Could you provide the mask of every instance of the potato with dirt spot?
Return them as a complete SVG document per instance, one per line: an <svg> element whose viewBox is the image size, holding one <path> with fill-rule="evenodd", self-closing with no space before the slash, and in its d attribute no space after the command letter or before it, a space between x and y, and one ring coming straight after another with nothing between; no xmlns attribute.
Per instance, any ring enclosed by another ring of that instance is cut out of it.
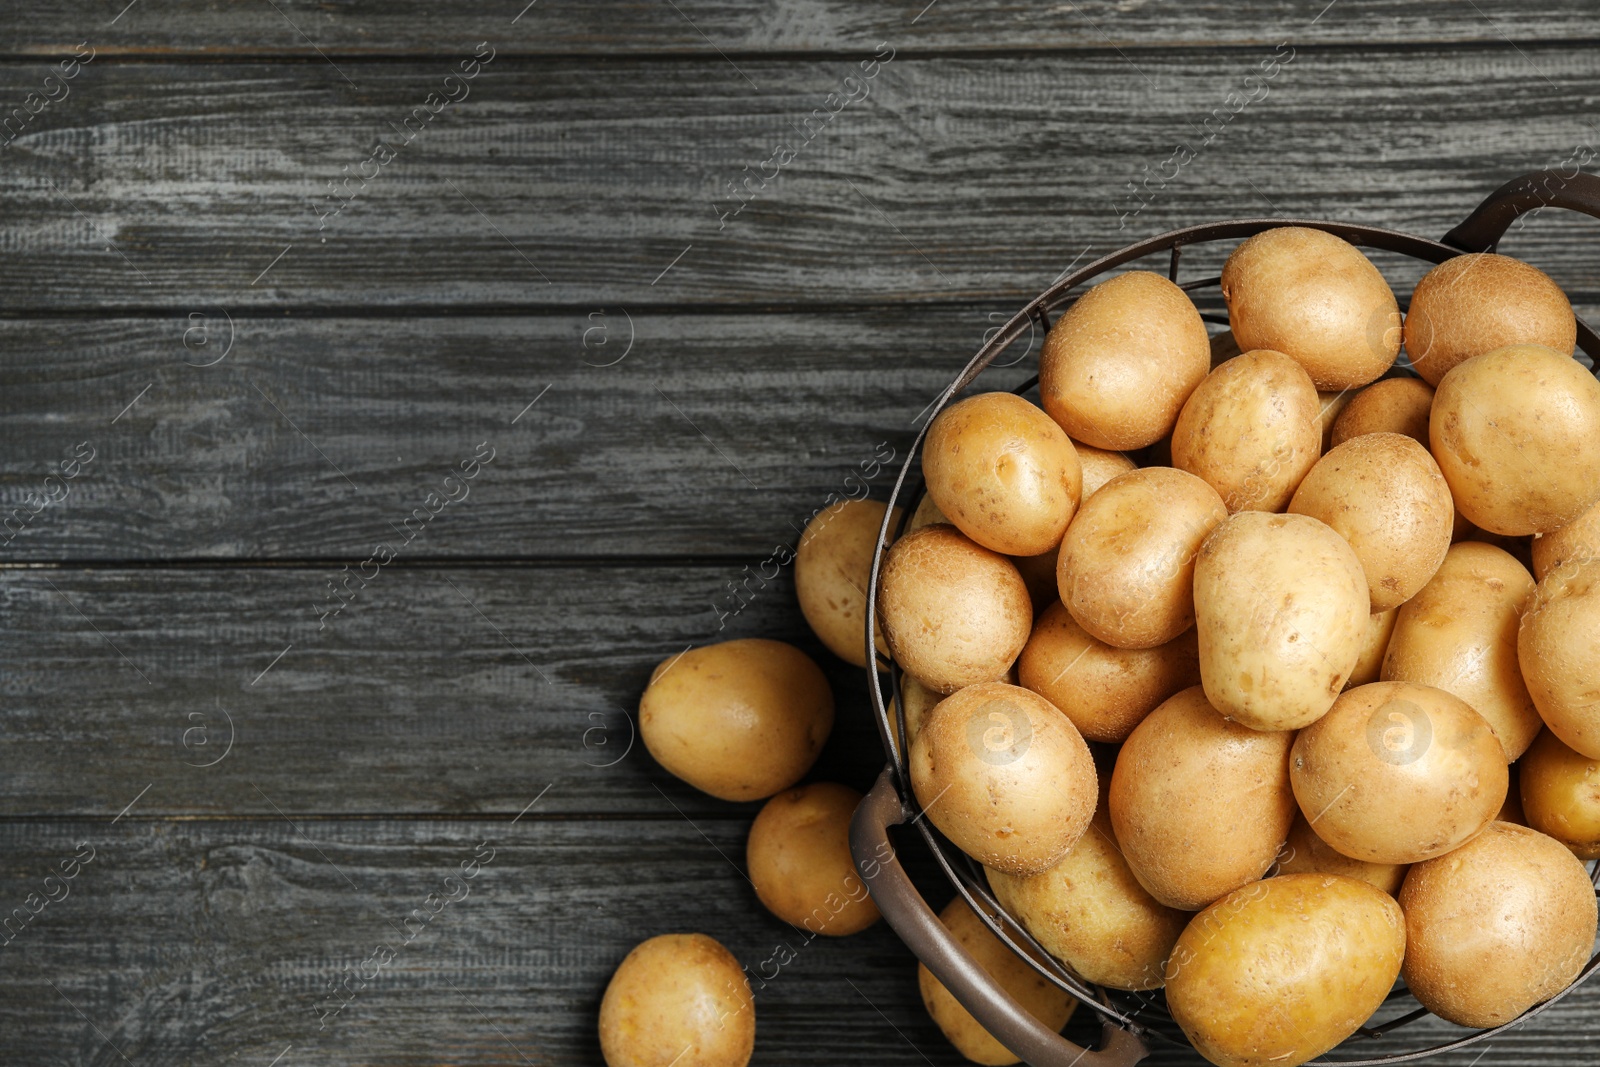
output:
<svg viewBox="0 0 1600 1067"><path fill-rule="evenodd" d="M1399 433L1412 438L1425 448L1429 446L1428 428L1434 391L1432 386L1418 378L1403 377L1380 380L1355 393L1332 426L1331 445L1325 445L1324 451L1362 435L1381 432Z"/></svg>
<svg viewBox="0 0 1600 1067"><path fill-rule="evenodd" d="M1600 760L1578 754L1547 729L1540 734L1517 766L1523 815L1520 821L1562 843L1580 860L1600 859Z"/></svg>
<svg viewBox="0 0 1600 1067"><path fill-rule="evenodd" d="M657 935L634 948L617 968L604 993L599 1014L599 1044L607 1067L745 1067L754 1051L755 1009L748 982L739 962L724 946L705 934Z"/></svg>
<svg viewBox="0 0 1600 1067"><path fill-rule="evenodd" d="M1600 558L1565 563L1541 580L1522 617L1518 635L1518 656L1524 681L1541 718L1549 729L1571 748L1587 756L1600 758Z"/></svg>
<svg viewBox="0 0 1600 1067"><path fill-rule="evenodd" d="M867 666L865 642L866 591L870 581L871 561L886 512L886 504L870 500L843 500L823 510L809 522L797 546L794 561L794 583L801 611L814 633L831 652L855 666ZM876 647L886 657L888 651L879 633Z"/></svg>
<svg viewBox="0 0 1600 1067"><path fill-rule="evenodd" d="M1576 320L1569 300L1553 280L1532 265L1493 252L1459 255L1431 269L1416 285L1404 327L1404 343L1414 368L1428 382L1436 386L1451 369L1472 357L1510 345L1541 345L1570 356L1576 343Z"/></svg>

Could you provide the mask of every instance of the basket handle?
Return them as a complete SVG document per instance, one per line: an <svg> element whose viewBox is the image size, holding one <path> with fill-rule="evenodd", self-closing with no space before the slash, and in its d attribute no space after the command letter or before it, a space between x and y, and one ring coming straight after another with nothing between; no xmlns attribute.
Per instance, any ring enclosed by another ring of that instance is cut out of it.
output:
<svg viewBox="0 0 1600 1067"><path fill-rule="evenodd" d="M1529 212L1552 206L1569 209L1600 218L1600 176L1583 173L1580 167L1569 174L1554 169L1534 172L1509 181L1493 192L1461 223L1444 236L1442 242L1467 252L1492 251L1517 218Z"/></svg>
<svg viewBox="0 0 1600 1067"><path fill-rule="evenodd" d="M895 854L889 836L888 827L901 824L910 816L896 790L890 765L857 808L850 829L851 850L858 870L888 924L967 1010L1003 1045L1035 1067L1131 1067L1149 1054L1137 1035L1106 1022L1101 1049L1085 1050L1051 1030L1032 1016L990 977L950 933L910 881Z"/></svg>

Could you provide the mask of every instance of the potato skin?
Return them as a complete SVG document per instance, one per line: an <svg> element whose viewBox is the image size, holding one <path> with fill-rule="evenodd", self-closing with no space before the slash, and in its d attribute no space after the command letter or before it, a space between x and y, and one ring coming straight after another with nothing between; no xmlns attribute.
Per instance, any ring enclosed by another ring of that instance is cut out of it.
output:
<svg viewBox="0 0 1600 1067"><path fill-rule="evenodd" d="M1137 469L1137 464L1122 452L1098 448L1079 442L1073 441L1082 471L1082 500L1086 500L1103 485L1119 475Z"/></svg>
<svg viewBox="0 0 1600 1067"><path fill-rule="evenodd" d="M878 909L856 872L849 844L849 825L862 794L846 786L829 782L817 782L782 792L769 799L752 824L747 841L746 855L749 877L761 903L778 918L817 935L846 936L869 927L881 917Z"/></svg>
<svg viewBox="0 0 1600 1067"><path fill-rule="evenodd" d="M1296 809L1287 774L1291 732L1259 732L1224 719L1206 700L1203 691L1195 686L1163 702L1133 730L1118 754L1108 794L1109 818L1128 866L1144 889L1162 905L1193 911L1260 877L1270 868L1286 838Z"/></svg>
<svg viewBox="0 0 1600 1067"><path fill-rule="evenodd" d="M1328 391L1318 390L1319 414L1318 420L1321 433L1321 453L1326 454L1334 444L1333 438L1334 428L1338 419L1357 394L1350 390Z"/></svg>
<svg viewBox="0 0 1600 1067"><path fill-rule="evenodd" d="M1356 664L1344 686L1345 690L1380 680L1381 668L1398 616L1398 608L1370 616L1368 629Z"/></svg>
<svg viewBox="0 0 1600 1067"><path fill-rule="evenodd" d="M1403 377L1379 380L1356 393L1333 423L1330 445L1335 447L1364 434L1383 432L1399 433L1412 438L1425 448L1429 446L1428 429L1434 388L1422 379Z"/></svg>
<svg viewBox="0 0 1600 1067"><path fill-rule="evenodd" d="M609 1067L745 1067L754 1049L755 1009L749 985L740 964L726 948L706 934L663 934L637 945L620 964L607 986L599 1012L599 1037L602 1054Z"/></svg>
<svg viewBox="0 0 1600 1067"><path fill-rule="evenodd" d="M670 773L708 794L730 801L761 800L793 785L810 769L832 729L835 705L827 679L818 666L800 650L782 642L763 639L740 639L691 649L657 666L639 704L639 734L653 757Z"/></svg>
<svg viewBox="0 0 1600 1067"><path fill-rule="evenodd" d="M1303 814L1297 814L1276 868L1277 875L1312 873L1340 875L1365 882L1393 896L1398 893L1408 867L1402 864L1371 863L1346 857L1318 837Z"/></svg>
<svg viewBox="0 0 1600 1067"><path fill-rule="evenodd" d="M1554 570L1569 561L1600 557L1600 499L1572 520L1554 531L1535 537L1532 542L1531 551L1534 578L1541 580Z"/></svg>
<svg viewBox="0 0 1600 1067"><path fill-rule="evenodd" d="M1171 440L1172 465L1206 480L1221 496L1231 514L1246 510L1280 511L1287 506L1296 487L1320 456L1322 435L1318 415L1320 404L1316 390L1304 368L1280 352L1254 349L1222 364L1195 389L1179 415Z"/></svg>
<svg viewBox="0 0 1600 1067"><path fill-rule="evenodd" d="M1393 898L1369 884L1337 875L1295 873L1255 883L1229 894L1195 917L1178 940L1168 966L1167 999L1173 1016L1200 1053L1219 1067L1295 1067L1336 1046L1355 1031L1380 1007L1399 973L1406 948L1404 916Z"/></svg>
<svg viewBox="0 0 1600 1067"><path fill-rule="evenodd" d="M1497 821L1476 838L1450 854L1411 867L1398 899L1406 915L1407 951L1403 972L1408 987L1421 1003L1443 1019L1465 1026L1483 1028L1501 1025L1568 986L1588 958L1596 933L1596 899L1584 867L1564 846L1536 830Z"/></svg>
<svg viewBox="0 0 1600 1067"><path fill-rule="evenodd" d="M1518 765L1522 813L1526 824L1562 843L1580 860L1600 859L1600 761L1577 753L1546 729L1539 735Z"/></svg>
<svg viewBox="0 0 1600 1067"><path fill-rule="evenodd" d="M866 667L865 632L866 590L870 582L871 560L887 507L883 502L864 500L842 500L818 513L807 525L795 552L794 583L802 614L820 641L834 654L857 667ZM888 655L881 632L878 636L879 652Z"/></svg>
<svg viewBox="0 0 1600 1067"><path fill-rule="evenodd" d="M1131 271L1093 286L1070 307L1047 334L1040 356L1040 390L1043 408L1072 438L1101 449L1126 450L1146 447L1170 433L1182 405L1210 368L1210 340L1204 324L1188 295L1165 277L1146 271Z"/></svg>
<svg viewBox="0 0 1600 1067"><path fill-rule="evenodd" d="M1314 722L1332 705L1358 661L1370 629L1368 584L1360 562L1347 542L1325 524L1308 516L1239 512L1222 524L1203 545L1195 568L1195 596L1202 682L1211 704L1229 718L1258 730L1294 730Z"/></svg>
<svg viewBox="0 0 1600 1067"><path fill-rule="evenodd" d="M1202 479L1183 471L1162 467L1148 467L1121 475L1102 487L1083 507L1063 539L1056 571L1061 601L1080 626L1101 641L1119 648L1152 648L1170 642L1194 624L1193 574L1195 557L1205 539L1229 515L1219 494Z"/></svg>
<svg viewBox="0 0 1600 1067"><path fill-rule="evenodd" d="M1469 840L1493 820L1508 794L1508 772L1503 750L1486 722L1465 702L1441 690L1403 682L1380 682L1347 691L1324 717L1299 732L1293 746L1290 779L1299 807L1320 838L1344 855L1371 863L1407 864L1438 857Z"/></svg>
<svg viewBox="0 0 1600 1067"><path fill-rule="evenodd" d="M1565 563L1541 580L1523 616L1518 634L1518 657L1527 689L1546 726L1568 746L1590 758L1600 757L1600 639L1600 558Z"/></svg>
<svg viewBox="0 0 1600 1067"><path fill-rule="evenodd" d="M1428 383L1437 385L1446 373L1469 358L1510 345L1530 344L1543 346L1571 356L1576 342L1576 319L1566 295L1545 273L1519 260L1491 252L1457 256L1431 269L1416 285L1404 327L1404 342L1414 368Z"/></svg>

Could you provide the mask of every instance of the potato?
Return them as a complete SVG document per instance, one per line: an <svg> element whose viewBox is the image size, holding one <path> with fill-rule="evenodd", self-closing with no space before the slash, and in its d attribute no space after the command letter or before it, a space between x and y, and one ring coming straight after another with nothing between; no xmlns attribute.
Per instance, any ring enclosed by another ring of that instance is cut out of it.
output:
<svg viewBox="0 0 1600 1067"><path fill-rule="evenodd" d="M1486 1028L1503 1024L1566 988L1588 959L1597 929L1596 898L1584 866L1560 843L1532 829L1496 821L1475 839L1448 855L1411 867L1398 898L1406 916L1407 946L1403 972L1408 987L1417 1000L1441 1018L1467 1027Z"/></svg>
<svg viewBox="0 0 1600 1067"><path fill-rule="evenodd" d="M1242 512L1229 517L1203 545L1195 566L1195 599L1202 684L1213 707L1229 718L1257 730L1294 730L1312 723L1330 708L1358 661L1371 629L1367 579L1351 546L1325 524L1306 516Z"/></svg>
<svg viewBox="0 0 1600 1067"><path fill-rule="evenodd" d="M1441 689L1463 699L1486 720L1501 743L1508 762L1521 756L1543 725L1523 680L1517 652L1518 622L1534 591L1534 582L1523 566L1501 549L1469 540L1451 547L1438 571L1416 596L1400 608L1383 662L1381 680L1410 682Z"/></svg>
<svg viewBox="0 0 1600 1067"><path fill-rule="evenodd" d="M1166 995L1171 1014L1200 1053L1220 1067L1294 1067L1333 1048L1356 1031L1382 1005L1400 971L1406 948L1404 916L1393 898L1366 883L1333 874L1295 874L1265 880L1237 890L1195 917L1180 937L1169 962Z"/></svg>
<svg viewBox="0 0 1600 1067"><path fill-rule="evenodd" d="M1023 579L1036 618L1048 605L1057 600L1057 571L1060 545L1046 552L1032 556L1017 556L1009 557Z"/></svg>
<svg viewBox="0 0 1600 1067"><path fill-rule="evenodd" d="M669 772L707 794L731 801L761 800L793 785L810 769L830 732L834 717L834 701L828 682L819 667L800 650L782 642L763 639L739 639L691 649L660 663L655 669L639 703L639 734L653 757Z"/></svg>
<svg viewBox="0 0 1600 1067"><path fill-rule="evenodd" d="M1102 449L1123 450L1145 447L1168 435L1185 400L1207 373L1210 362L1210 340L1204 323L1187 294L1162 275L1135 270L1097 284L1076 300L1048 333L1040 355L1040 390L1043 409L1074 439Z"/></svg>
<svg viewBox="0 0 1600 1067"><path fill-rule="evenodd" d="M1290 778L1299 807L1318 836L1343 855L1371 863L1406 864L1438 857L1469 840L1493 819L1507 795L1508 779L1503 751L1487 723L1465 702L1441 690L1403 682L1378 682L1345 692L1324 717L1299 732L1294 742Z"/></svg>
<svg viewBox="0 0 1600 1067"><path fill-rule="evenodd" d="M985 548L1012 555L1037 555L1058 545L1080 502L1082 471L1072 441L1046 413L1025 399L1004 391L972 395L942 411L930 425L924 449L923 466L928 495L957 528Z"/></svg>
<svg viewBox="0 0 1600 1067"><path fill-rule="evenodd" d="M1458 255L1433 268L1416 284L1404 330L1404 343L1413 366L1427 382L1437 385L1447 372L1468 359L1505 346L1528 344L1545 346L1571 356L1576 342L1576 319L1564 292L1541 270L1515 259L1492 253Z"/></svg>
<svg viewBox="0 0 1600 1067"><path fill-rule="evenodd" d="M1269 869L1286 838L1296 809L1288 778L1288 756L1293 735L1287 732L1258 732L1224 719L1207 701L1202 690L1195 686L1165 701L1134 728L1118 754L1108 794L1109 817L1128 867L1150 895L1168 907L1193 911L1262 876Z"/></svg>
<svg viewBox="0 0 1600 1067"><path fill-rule="evenodd" d="M1520 772L1519 763L1512 763L1508 768L1509 779L1507 797L1500 810L1494 820L1527 826L1528 822L1523 809L1519 788Z"/></svg>
<svg viewBox="0 0 1600 1067"><path fill-rule="evenodd" d="M1137 464L1121 452L1097 448L1074 441L1082 472L1082 499L1086 500L1102 486L1116 476L1137 469Z"/></svg>
<svg viewBox="0 0 1600 1067"><path fill-rule="evenodd" d="M1335 447L1361 435L1381 432L1398 433L1410 437L1425 448L1429 445L1428 428L1434 391L1432 386L1418 378L1403 377L1380 380L1355 393L1333 424L1330 445Z"/></svg>
<svg viewBox="0 0 1600 1067"><path fill-rule="evenodd" d="M1172 465L1204 479L1221 495L1229 511L1257 510L1275 512L1286 507L1296 487L1320 456L1319 402L1315 388L1301 366L1280 352L1252 350L1218 367L1196 389L1182 409L1171 439Z"/></svg>
<svg viewBox="0 0 1600 1067"><path fill-rule="evenodd" d="M820 781L783 792L769 799L752 824L747 841L746 858L750 881L763 905L779 919L818 935L843 936L858 932L876 922L881 914L856 872L849 844L850 822L862 795L848 786Z"/></svg>
<svg viewBox="0 0 1600 1067"><path fill-rule="evenodd" d="M900 680L900 694L906 708L906 734L908 742L914 741L929 713L943 699L943 695L933 690L907 673L902 673ZM888 708L891 725L899 721L896 700L891 700Z"/></svg>
<svg viewBox="0 0 1600 1067"><path fill-rule="evenodd" d="M949 519L942 513L934 502L931 496L924 495L913 513L912 517L903 530L902 535L924 526L939 524L951 524Z"/></svg>
<svg viewBox="0 0 1600 1067"><path fill-rule="evenodd" d="M1534 578L1542 580L1548 573L1569 561L1600 557L1600 500L1597 501L1571 521L1555 530L1536 537L1532 542L1531 549Z"/></svg>
<svg viewBox="0 0 1600 1067"><path fill-rule="evenodd" d="M869 584L872 558L887 506L873 500L843 500L819 512L808 524L797 546L794 563L794 584L802 614L821 642L834 654L855 666L866 667L865 632L866 591ZM889 655L881 633L876 636L879 653Z"/></svg>
<svg viewBox="0 0 1600 1067"><path fill-rule="evenodd" d="M1229 514L1218 493L1199 477L1172 468L1150 467L1123 474L1105 485L1085 504L1063 540L1056 575L1062 604L1083 628L1098 639L1120 648L1153 648L1171 641L1194 624L1193 574L1195 557L1203 541Z"/></svg>
<svg viewBox="0 0 1600 1067"><path fill-rule="evenodd" d="M1356 394L1351 389L1338 391L1318 391L1319 408L1318 423L1321 434L1320 452L1324 455L1333 445L1333 432L1335 423L1343 411L1351 402Z"/></svg>
<svg viewBox="0 0 1600 1067"><path fill-rule="evenodd" d="M1053 602L1037 620L1031 636L1018 661L1018 684L1043 696L1064 713L1088 741L1121 742L1145 716L1168 697L1200 682L1197 639L1192 628L1168 643L1149 649L1119 649L1088 635L1059 601Z"/></svg>
<svg viewBox="0 0 1600 1067"><path fill-rule="evenodd" d="M1398 608L1386 612L1371 615L1367 632L1356 664L1345 684L1346 689L1380 680L1380 673L1385 654L1398 617Z"/></svg>
<svg viewBox="0 0 1600 1067"><path fill-rule="evenodd" d="M1514 536L1549 533L1574 520L1600 497L1600 383L1572 357L1532 344L1497 349L1459 364L1438 384L1430 419L1430 445L1460 511L1474 524L1489 532Z"/></svg>
<svg viewBox="0 0 1600 1067"><path fill-rule="evenodd" d="M1022 578L1009 559L971 541L953 527L941 524L917 529L898 540L886 553L880 567L879 607L888 645L896 662L936 691L947 694L965 686L1003 678L1027 641L1033 616L1031 602Z"/></svg>
<svg viewBox="0 0 1600 1067"><path fill-rule="evenodd" d="M1520 762L1518 769L1523 814L1527 825L1559 841L1581 860L1600 859L1600 761L1577 753L1546 729L1538 737Z"/></svg>
<svg viewBox="0 0 1600 1067"><path fill-rule="evenodd" d="M1365 882L1393 896L1398 893L1408 867L1401 864L1370 863L1345 856L1318 837L1303 814L1297 814L1277 866L1277 874L1282 875L1312 873L1339 875Z"/></svg>
<svg viewBox="0 0 1600 1067"><path fill-rule="evenodd" d="M995 936L959 895L941 912L940 919L977 963L1030 1014L1053 1030L1059 1030L1070 1018L1077 1004L1073 998L1037 972ZM991 1035L919 961L918 983L926 1010L950 1042L967 1060L984 1065L1007 1065L1019 1063L1020 1059Z"/></svg>
<svg viewBox="0 0 1600 1067"><path fill-rule="evenodd" d="M1237 247L1224 264L1220 282L1233 332L1242 350L1269 349L1287 354L1303 366L1318 389L1339 390L1362 386L1380 377L1396 360L1402 337L1401 317L1394 294L1375 266L1354 246L1330 233L1302 227L1283 227L1256 234Z"/></svg>
<svg viewBox="0 0 1600 1067"><path fill-rule="evenodd" d="M1115 842L1107 813L1097 810L1090 829L1057 865L1037 875L1018 877L988 869L987 878L998 902L1052 955L1064 962L1088 982L1119 989L1146 990L1161 987L1166 958L1190 916L1159 903L1137 882Z"/></svg>
<svg viewBox="0 0 1600 1067"><path fill-rule="evenodd" d="M617 968L606 989L598 1015L601 1052L608 1067L744 1067L752 1055L755 1033L755 1006L742 966L726 948L708 935L695 933L658 935L636 946Z"/></svg>
<svg viewBox="0 0 1600 1067"><path fill-rule="evenodd" d="M1600 635L1600 559L1567 562L1546 576L1539 584L1523 616L1518 634L1518 656L1527 689L1546 726L1569 747L1590 758L1600 757Z"/></svg>

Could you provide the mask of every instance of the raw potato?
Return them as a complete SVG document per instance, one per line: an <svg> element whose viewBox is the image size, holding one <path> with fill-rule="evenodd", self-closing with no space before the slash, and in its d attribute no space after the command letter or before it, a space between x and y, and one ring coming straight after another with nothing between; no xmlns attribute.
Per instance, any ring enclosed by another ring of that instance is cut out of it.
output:
<svg viewBox="0 0 1600 1067"><path fill-rule="evenodd" d="M1534 538L1531 548L1534 578L1541 580L1549 573L1569 561L1600 557L1600 499L1570 522L1553 531Z"/></svg>
<svg viewBox="0 0 1600 1067"><path fill-rule="evenodd" d="M1404 327L1404 342L1414 368L1427 382L1437 385L1446 373L1469 358L1509 345L1530 344L1545 346L1570 356L1576 343L1576 321L1571 305L1562 290L1541 270L1515 259L1490 252L1457 256L1431 269L1416 285Z"/></svg>
<svg viewBox="0 0 1600 1067"><path fill-rule="evenodd" d="M1345 690L1380 680L1382 663L1398 618L1398 608L1370 616L1369 625L1356 666L1345 683Z"/></svg>
<svg viewBox="0 0 1600 1067"><path fill-rule="evenodd" d="M1540 734L1518 766L1523 814L1527 825L1561 842L1580 860L1600 859L1600 761L1575 752L1547 729Z"/></svg>
<svg viewBox="0 0 1600 1067"><path fill-rule="evenodd" d="M1361 562L1369 587L1372 614L1387 611L1409 600L1434 575L1450 547L1455 511L1448 487L1430 453L1415 440L1398 433L1368 433L1340 445L1321 458L1302 481L1289 505L1289 511L1319 519L1348 541Z"/></svg>
<svg viewBox="0 0 1600 1067"><path fill-rule="evenodd" d="M1052 955L1069 965L1088 982L1124 990L1146 990L1161 987L1167 957L1190 916L1161 904L1143 889L1131 872L1114 839L1108 815L1098 810L1088 831L1059 864L1034 876L1018 877L987 870L988 881L999 903Z"/></svg>
<svg viewBox="0 0 1600 1067"><path fill-rule="evenodd" d="M1165 906L1194 911L1267 873L1285 840L1297 808L1289 784L1288 757L1294 735L1287 732L1258 732L1222 718L1197 686L1168 699L1137 726L1119 751L1108 794L1109 817L1127 864L1146 891Z"/></svg>
<svg viewBox="0 0 1600 1067"><path fill-rule="evenodd" d="M1196 564L1194 585L1202 682L1209 701L1225 716L1257 730L1295 730L1313 723L1330 708L1359 660L1371 627L1367 579L1350 544L1322 522L1307 516L1241 512L1228 519L1203 545Z"/></svg>
<svg viewBox="0 0 1600 1067"><path fill-rule="evenodd" d="M1407 865L1371 863L1344 856L1317 836L1304 815L1296 816L1277 868L1280 875L1311 873L1340 875L1365 882L1393 896L1397 894L1408 869Z"/></svg>
<svg viewBox="0 0 1600 1067"><path fill-rule="evenodd" d="M1121 452L1097 448L1074 441L1082 472L1082 499L1086 500L1104 484L1119 475L1137 469L1135 462Z"/></svg>
<svg viewBox="0 0 1600 1067"><path fill-rule="evenodd" d="M1089 741L1121 742L1148 713L1177 692L1200 683L1197 638L1192 628L1168 643L1151 649L1127 650L1108 645L1085 632L1058 601L1051 604L1035 623L1034 630L1018 661L1018 684L1043 696L1063 712Z"/></svg>
<svg viewBox="0 0 1600 1067"><path fill-rule="evenodd" d="M1504 1024L1567 987L1588 959L1597 929L1596 899L1585 868L1562 844L1529 828L1496 821L1478 837L1451 854L1410 868L1399 898L1406 917L1407 947L1403 973L1412 995L1438 1016L1462 1026L1486 1028Z"/></svg>
<svg viewBox="0 0 1600 1067"><path fill-rule="evenodd" d="M856 872L849 844L849 825L862 794L838 783L816 782L772 796L754 820L747 841L746 857L750 881L763 905L779 919L817 935L844 936L858 932L876 922L881 914Z"/></svg>
<svg viewBox="0 0 1600 1067"><path fill-rule="evenodd" d="M1116 477L1085 503L1062 542L1056 575L1062 604L1088 633L1118 648L1153 648L1171 641L1194 624L1193 574L1195 557L1202 543L1229 514L1218 493L1200 478L1173 468L1148 467Z"/></svg>
<svg viewBox="0 0 1600 1067"><path fill-rule="evenodd" d="M1430 423L1431 450L1449 484L1458 509L1476 526L1493 533L1515 536L1552 532L1575 519L1600 497L1600 382L1572 357L1542 346L1524 345L1497 349L1455 366L1437 386Z"/></svg>
<svg viewBox="0 0 1600 1067"><path fill-rule="evenodd" d="M1322 839L1343 855L1371 863L1407 864L1431 859L1459 847L1489 824L1503 805L1509 786L1503 750L1485 721L1463 701L1441 690L1402 682L1380 682L1350 690L1339 698L1327 715L1298 733L1294 743L1290 782L1301 810Z"/></svg>
<svg viewBox="0 0 1600 1067"><path fill-rule="evenodd" d="M1485 719L1501 743L1508 762L1521 756L1543 725L1522 676L1517 647L1518 623L1536 588L1525 568L1502 549L1470 540L1451 547L1437 573L1417 595L1400 608L1383 663L1381 680L1410 682L1442 689L1464 700Z"/></svg>
<svg viewBox="0 0 1600 1067"><path fill-rule="evenodd" d="M661 663L655 669L639 703L639 734L653 757L670 773L708 794L730 801L761 800L795 784L810 769L830 732L834 717L834 701L828 682L819 667L800 650L782 642L763 639L739 639L688 650Z"/></svg>
<svg viewBox="0 0 1600 1067"><path fill-rule="evenodd" d="M1172 435L1172 465L1200 477L1218 491L1230 512L1253 510L1276 512L1286 507L1296 487L1320 456L1319 396L1303 368L1279 351L1252 350L1223 364L1199 385L1183 408Z"/></svg>
<svg viewBox="0 0 1600 1067"><path fill-rule="evenodd" d="M902 533L902 535L924 526L939 524L951 524L949 518L942 513L934 502L931 496L924 495Z"/></svg>
<svg viewBox="0 0 1600 1067"><path fill-rule="evenodd" d="M1036 616L1057 599L1057 582L1056 577L1060 545L1046 552L1032 556L1018 556L1010 557L1023 580Z"/></svg>
<svg viewBox="0 0 1600 1067"><path fill-rule="evenodd" d="M1522 674L1533 702L1545 724L1568 746L1591 758L1600 757L1600 558L1565 563L1542 579L1524 614L1518 636L1518 652Z"/></svg>
<svg viewBox="0 0 1600 1067"><path fill-rule="evenodd" d="M1019 572L1009 559L971 541L952 526L942 524L916 529L888 549L880 566L879 608L888 645L897 664L940 693L949 693L971 684L997 680L1005 675L1028 639L1033 615L1031 601Z"/></svg>
<svg viewBox="0 0 1600 1067"><path fill-rule="evenodd" d="M807 526L799 542L794 559L794 583L802 614L819 640L837 656L858 667L866 667L865 632L866 591L869 584L872 558L887 506L872 500L843 500L818 513ZM888 651L879 633L877 643L878 651L887 657Z"/></svg>
<svg viewBox="0 0 1600 1067"><path fill-rule="evenodd" d="M712 937L697 933L657 935L634 948L617 968L606 989L599 1012L600 1051L609 1067L745 1067L752 1055L755 1033L755 1009L747 978L735 957Z"/></svg>
<svg viewBox="0 0 1600 1067"><path fill-rule="evenodd" d="M1400 433L1412 438L1425 448L1429 445L1428 429L1434 388L1419 378L1402 377L1377 381L1355 394L1333 424L1331 446L1337 446L1361 435L1380 432Z"/></svg>
<svg viewBox="0 0 1600 1067"><path fill-rule="evenodd" d="M1073 998L1043 977L995 936L959 895L941 912L940 919L956 939L984 970L1029 1013L1048 1027L1058 1031L1070 1018L1077 1004ZM918 963L918 983L927 1012L952 1044L969 1061L995 1067L1019 1063L1020 1059L985 1030L923 964Z"/></svg>
<svg viewBox="0 0 1600 1067"><path fill-rule="evenodd" d="M928 495L955 526L977 543L996 552L1024 556L1042 554L1058 545L1081 499L1082 472L1072 441L1046 413L1028 401L1011 393L993 392L971 396L940 412L929 428L922 460Z"/></svg>
<svg viewBox="0 0 1600 1067"><path fill-rule="evenodd" d="M1210 341L1205 325L1186 293L1164 277L1142 270L1116 276L1089 289L1067 310L1048 333L1040 357L1040 390L1043 409L1074 439L1102 449L1125 450L1145 447L1168 435L1185 400L1205 376L1210 366Z"/></svg>
<svg viewBox="0 0 1600 1067"><path fill-rule="evenodd" d="M1395 899L1366 883L1337 875L1295 874L1266 880L1237 890L1194 918L1176 944L1168 968L1167 999L1172 1015L1201 1054L1220 1067L1295 1067L1339 1044L1366 1022L1384 1001L1400 971L1406 951L1405 919Z"/></svg>
<svg viewBox="0 0 1600 1067"><path fill-rule="evenodd" d="M1025 689L1002 682L969 686L936 705L911 747L909 770L915 795L932 823L959 848L984 865L1011 874L1034 874L1056 864L1086 831L1098 797L1096 773L1088 746L1071 722L1047 700Z"/></svg>
<svg viewBox="0 0 1600 1067"><path fill-rule="evenodd" d="M1318 422L1321 433L1321 453L1324 454L1334 445L1333 436L1337 419L1354 398L1356 394L1350 390L1318 391L1319 417Z"/></svg>
<svg viewBox="0 0 1600 1067"><path fill-rule="evenodd" d="M1222 270L1221 285L1233 332L1242 350L1269 349L1288 354L1305 368L1318 389L1339 390L1363 386L1381 376L1396 360L1402 337L1401 316L1393 293L1376 267L1353 245L1327 232L1301 227L1283 227L1262 232L1244 241L1229 257Z"/></svg>
<svg viewBox="0 0 1600 1067"><path fill-rule="evenodd" d="M943 698L943 694L938 693L910 675L902 672L900 682L900 693L906 708L907 715L905 727L908 743L914 741L929 713ZM891 699L888 711L891 724L898 722L897 702Z"/></svg>

